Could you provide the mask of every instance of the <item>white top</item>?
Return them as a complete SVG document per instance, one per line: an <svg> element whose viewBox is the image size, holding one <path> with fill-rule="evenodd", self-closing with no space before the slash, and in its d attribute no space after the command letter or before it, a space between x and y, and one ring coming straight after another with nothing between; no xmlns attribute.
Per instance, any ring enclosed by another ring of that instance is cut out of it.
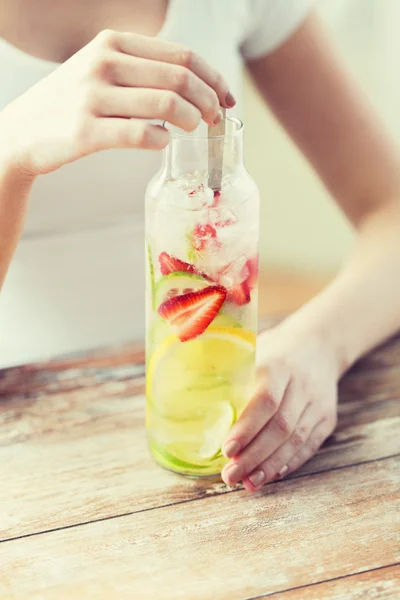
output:
<svg viewBox="0 0 400 600"><path fill-rule="evenodd" d="M84 158L36 181L31 197L25 229L14 257L0 297L0 367L23 363L90 348L121 343L142 337L144 332L144 299L143 212L145 187L159 165L160 155L153 152L122 150L104 152ZM225 75L234 94L240 99L242 59L265 55L287 39L301 23L310 8L311 0L170 0L168 13L159 37L190 46ZM0 110L34 84L57 68L58 64L32 57L0 39ZM240 117L240 100L237 111Z"/></svg>

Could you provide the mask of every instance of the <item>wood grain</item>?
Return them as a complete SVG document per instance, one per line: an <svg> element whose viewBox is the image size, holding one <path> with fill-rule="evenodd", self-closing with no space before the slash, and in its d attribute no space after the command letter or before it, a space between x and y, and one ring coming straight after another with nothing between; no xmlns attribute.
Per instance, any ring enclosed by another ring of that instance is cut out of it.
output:
<svg viewBox="0 0 400 600"><path fill-rule="evenodd" d="M251 598L394 564L400 560L400 538L399 459L392 458L376 462L274 484L252 497L243 491L81 526L3 543L0 547L0 562L3 572L0 582L0 597L36 600L77 598L81 600L150 599L218 600Z"/></svg>
<svg viewBox="0 0 400 600"><path fill-rule="evenodd" d="M286 592L268 595L268 598L279 600L373 600L398 600L400 597L400 564L392 566L354 575L347 577L341 577L336 580L318 584L295 590L289 590ZM264 595L257 598L263 598L267 597Z"/></svg>
<svg viewBox="0 0 400 600"><path fill-rule="evenodd" d="M162 470L154 464L148 453L144 429L144 371L142 350L126 350L96 354L92 357L77 357L44 365L34 365L2 372L0 380L0 481L8 482L0 488L0 540L190 500L228 492L221 482L199 481L182 478ZM400 380L399 375L400 345L398 340L394 340L354 368L341 385L341 399L338 429L324 447L296 476L378 459L400 453Z"/></svg>

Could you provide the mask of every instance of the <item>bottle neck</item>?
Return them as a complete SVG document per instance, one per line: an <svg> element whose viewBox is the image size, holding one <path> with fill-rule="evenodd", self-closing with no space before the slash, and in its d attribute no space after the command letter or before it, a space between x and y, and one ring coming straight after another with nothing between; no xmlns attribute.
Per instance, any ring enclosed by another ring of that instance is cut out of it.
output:
<svg viewBox="0 0 400 600"><path fill-rule="evenodd" d="M164 151L163 162L163 169L166 178L173 179L186 178L190 179L195 178L204 185L208 184L210 172L213 168L220 169L223 177L235 174L244 168L243 157L243 128L241 122L230 118L226 120L226 132L224 136L216 137L199 136L199 131L187 134L176 133L171 131L170 143ZM203 127L203 131L207 131L207 127Z"/></svg>

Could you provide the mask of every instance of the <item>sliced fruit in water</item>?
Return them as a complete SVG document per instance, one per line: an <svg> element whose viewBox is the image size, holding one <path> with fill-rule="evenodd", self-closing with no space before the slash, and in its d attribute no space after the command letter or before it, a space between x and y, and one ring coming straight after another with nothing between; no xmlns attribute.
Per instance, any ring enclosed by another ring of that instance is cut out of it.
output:
<svg viewBox="0 0 400 600"><path fill-rule="evenodd" d="M200 253L210 246L215 249L219 247L219 243L217 239L217 232L214 226L208 223L203 224L197 224L194 228L192 235L192 245L195 250Z"/></svg>
<svg viewBox="0 0 400 600"><path fill-rule="evenodd" d="M247 283L250 290L253 289L257 282L259 269L258 262L258 257L256 256L252 258L247 260L246 264L249 271L249 275L247 279Z"/></svg>
<svg viewBox="0 0 400 600"><path fill-rule="evenodd" d="M169 453L164 446L160 444L152 438L150 444L151 449L158 463L164 467L176 471L183 473L195 471L201 474L203 465L201 465L190 463L175 456Z"/></svg>
<svg viewBox="0 0 400 600"><path fill-rule="evenodd" d="M248 286L247 280L243 282L234 286L228 291L227 300L237 305L241 306L250 302L251 298L249 284Z"/></svg>
<svg viewBox="0 0 400 600"><path fill-rule="evenodd" d="M149 274L150 289L149 292L151 295L151 299L153 308L155 308L155 299L154 301L155 286L154 267L153 262L152 255L149 243L147 241L146 243L146 247L147 253L146 251L147 261L147 266Z"/></svg>
<svg viewBox="0 0 400 600"><path fill-rule="evenodd" d="M253 389L256 335L250 331L232 327L216 327L212 324L202 335L183 344L173 335L163 340L149 360L146 381L147 395L151 412L165 420L186 423L203 419L213 404L226 401L237 407L238 412L246 404ZM162 422L158 425L163 426Z"/></svg>
<svg viewBox="0 0 400 600"><path fill-rule="evenodd" d="M171 273L178 272L196 273L195 267L191 264L169 255L165 252L162 252L159 256L160 269L162 275L167 275Z"/></svg>
<svg viewBox="0 0 400 600"><path fill-rule="evenodd" d="M165 321L160 317L156 317L150 329L149 337L149 344L150 348L155 349L167 338L175 335L171 325ZM212 323L212 327L233 328L241 329L242 327L240 321L228 315L219 313ZM188 342L185 343L187 346Z"/></svg>
<svg viewBox="0 0 400 600"><path fill-rule="evenodd" d="M206 419L204 421L204 434L202 442L198 452L199 457L203 460L211 460L217 456L221 451L222 444L232 427L236 419L236 412L234 406L228 402L220 402L213 405L212 409L208 411Z"/></svg>
<svg viewBox="0 0 400 600"><path fill-rule="evenodd" d="M236 418L236 414L234 406L228 402L218 402L210 405L206 415L202 420L174 424L169 430L172 440L160 446L171 456L172 461L179 461L189 465L200 466L211 461L220 455L222 444L229 432Z"/></svg>
<svg viewBox="0 0 400 600"><path fill-rule="evenodd" d="M225 328L242 328L242 326L239 320L231 316L226 314L221 313L217 315L212 324L212 327Z"/></svg>
<svg viewBox="0 0 400 600"><path fill-rule="evenodd" d="M160 278L155 287L155 304L157 308L169 298L191 292L200 290L210 286L210 281L199 275L192 273L179 271L177 272L172 272ZM175 293L171 293L172 289Z"/></svg>
<svg viewBox="0 0 400 600"><path fill-rule="evenodd" d="M177 335L182 342L190 340L202 334L212 322L219 312L226 297L226 290L221 286L220 285L209 286L199 291L183 294L169 299L162 303L157 312L163 319L172 325Z"/></svg>

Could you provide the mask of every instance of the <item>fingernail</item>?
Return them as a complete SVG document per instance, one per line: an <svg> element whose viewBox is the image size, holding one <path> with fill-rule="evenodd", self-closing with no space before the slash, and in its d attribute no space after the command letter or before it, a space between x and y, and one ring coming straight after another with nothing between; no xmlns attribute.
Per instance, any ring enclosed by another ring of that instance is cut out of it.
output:
<svg viewBox="0 0 400 600"><path fill-rule="evenodd" d="M236 483L239 482L242 476L242 467L236 464L232 464L234 465L228 465L224 470L224 475L226 475L232 483Z"/></svg>
<svg viewBox="0 0 400 600"><path fill-rule="evenodd" d="M229 107L233 107L236 103L236 101L234 97L231 92L228 92L226 96L226 103Z"/></svg>
<svg viewBox="0 0 400 600"><path fill-rule="evenodd" d="M223 453L226 458L231 458L238 454L241 448L241 447L238 441L232 440L223 445L222 451Z"/></svg>
<svg viewBox="0 0 400 600"><path fill-rule="evenodd" d="M288 466L286 465L284 465L275 477L274 479L277 480L281 479L286 473L288 470Z"/></svg>
<svg viewBox="0 0 400 600"><path fill-rule="evenodd" d="M265 478L265 474L263 470L258 470L254 472L247 478L250 480L254 487L257 487L262 484Z"/></svg>
<svg viewBox="0 0 400 600"><path fill-rule="evenodd" d="M222 112L219 110L217 115L213 122L215 124L213 125L217 125L221 122L222 118Z"/></svg>

